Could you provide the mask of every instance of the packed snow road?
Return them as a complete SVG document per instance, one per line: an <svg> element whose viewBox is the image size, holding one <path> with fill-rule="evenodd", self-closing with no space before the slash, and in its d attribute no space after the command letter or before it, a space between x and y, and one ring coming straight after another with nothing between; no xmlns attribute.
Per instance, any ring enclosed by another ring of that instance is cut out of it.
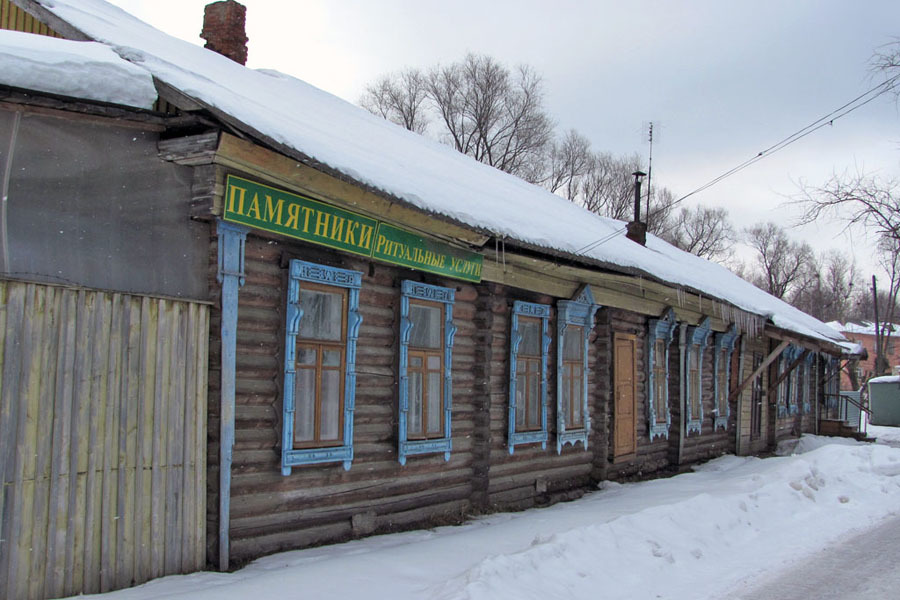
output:
<svg viewBox="0 0 900 600"><path fill-rule="evenodd" d="M893 518L876 526L872 529L835 544L805 560L800 564L755 583L748 590L733 593L723 597L733 600L854 600L862 598L869 600L893 600L900 596L900 518Z"/></svg>
<svg viewBox="0 0 900 600"><path fill-rule="evenodd" d="M676 477L623 485L610 482L580 500L516 514L498 514L478 519L461 526L373 537L348 543L264 557L235 573L205 573L168 577L137 588L102 595L103 600L191 599L230 600L265 598L341 600L383 598L394 600L527 600L566 599L693 600L729 598L748 592L755 573L775 573L891 518L900 519L900 448L806 435L783 456L764 458L724 456ZM900 597L873 594L867 597L878 600ZM800 589L798 598L817 597ZM750 597L781 599L779 587L779 594ZM826 573L817 572L803 577L823 578ZM851 561L840 572L850 573Z"/></svg>

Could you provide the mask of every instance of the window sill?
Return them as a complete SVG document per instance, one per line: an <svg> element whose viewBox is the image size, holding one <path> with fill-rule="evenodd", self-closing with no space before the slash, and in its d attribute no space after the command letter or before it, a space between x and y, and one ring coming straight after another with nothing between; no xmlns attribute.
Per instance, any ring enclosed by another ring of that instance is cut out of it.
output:
<svg viewBox="0 0 900 600"><path fill-rule="evenodd" d="M548 439L548 435L546 431L539 430L535 431L530 431L516 432L510 435L509 443L508 444L509 454L514 454L514 447L517 445L540 443L542 444L542 449L546 449L546 444Z"/></svg>
<svg viewBox="0 0 900 600"><path fill-rule="evenodd" d="M282 475L290 475L292 467L310 464L317 464L333 462L343 462L344 470L349 470L353 459L353 450L352 446L339 446L337 447L287 450L283 453L282 464Z"/></svg>
<svg viewBox="0 0 900 600"><path fill-rule="evenodd" d="M405 465L407 456L413 455L437 453L443 452L445 461L449 461L452 448L452 440L449 438L441 438L437 439L404 441L400 442L399 447L399 461L401 465Z"/></svg>

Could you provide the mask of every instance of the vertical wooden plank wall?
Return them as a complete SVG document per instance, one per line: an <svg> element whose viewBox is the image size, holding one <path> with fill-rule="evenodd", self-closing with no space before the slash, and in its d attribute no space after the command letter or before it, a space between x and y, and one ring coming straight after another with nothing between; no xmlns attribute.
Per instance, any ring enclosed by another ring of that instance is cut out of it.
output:
<svg viewBox="0 0 900 600"><path fill-rule="evenodd" d="M204 304L0 280L0 554L0 598L39 599L105 591L130 586L161 575L198 570L205 565L205 471L208 308Z"/></svg>
<svg viewBox="0 0 900 600"><path fill-rule="evenodd" d="M11 0L0 0L0 29L10 30L49 36L58 38L62 36L52 29L22 9L11 3Z"/></svg>

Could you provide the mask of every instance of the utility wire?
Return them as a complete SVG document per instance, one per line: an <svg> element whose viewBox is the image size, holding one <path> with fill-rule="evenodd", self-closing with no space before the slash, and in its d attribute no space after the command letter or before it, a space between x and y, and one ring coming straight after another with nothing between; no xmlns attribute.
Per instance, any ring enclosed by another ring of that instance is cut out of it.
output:
<svg viewBox="0 0 900 600"><path fill-rule="evenodd" d="M834 121L860 108L894 88L900 79L900 73L867 91L787 137L758 153L749 159L732 168L675 201L668 206L673 206L731 176L760 160L782 149L827 125L832 125Z"/></svg>
<svg viewBox="0 0 900 600"><path fill-rule="evenodd" d="M666 208L671 208L692 196L705 190L761 160L828 125L833 125L834 121L864 106L882 95L895 88L900 80L900 72L888 79L799 130L711 180L669 204ZM622 228L595 241L577 250L575 254L583 254L609 241L625 232L627 228Z"/></svg>

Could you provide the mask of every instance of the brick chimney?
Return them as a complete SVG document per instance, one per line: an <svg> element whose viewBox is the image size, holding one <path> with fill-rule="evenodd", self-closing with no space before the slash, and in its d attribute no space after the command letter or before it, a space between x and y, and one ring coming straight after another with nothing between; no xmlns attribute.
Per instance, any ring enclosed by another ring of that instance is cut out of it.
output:
<svg viewBox="0 0 900 600"><path fill-rule="evenodd" d="M205 7L203 27L200 37L206 40L205 48L210 49L242 65L246 64L248 51L247 46L248 39L245 32L246 7L233 0L224 0L211 3Z"/></svg>

